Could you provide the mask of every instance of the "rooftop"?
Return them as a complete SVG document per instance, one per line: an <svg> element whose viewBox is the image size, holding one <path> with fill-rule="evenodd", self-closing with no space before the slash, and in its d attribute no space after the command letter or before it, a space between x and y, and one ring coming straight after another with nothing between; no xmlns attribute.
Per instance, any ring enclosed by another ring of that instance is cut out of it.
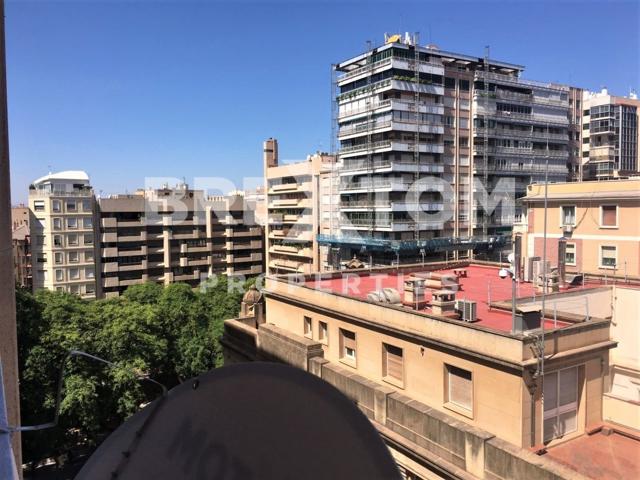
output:
<svg viewBox="0 0 640 480"><path fill-rule="evenodd" d="M475 301L477 306L477 321L472 324L495 331L510 332L512 324L512 316L510 311L493 308L488 304L511 299L511 279L501 279L498 274L499 268L495 266L472 265L464 267L467 272L467 277L459 277L461 289L456 293L456 298ZM409 273L390 270L386 273L362 273L327 279L310 279L304 284L309 287L347 296L353 298L366 300L369 293L386 288L395 288L404 299L403 287L405 278L420 272L420 270ZM517 297L530 297L535 295L534 288L531 283L519 283ZM415 310L427 314L433 314L430 303L432 296L432 290L427 289L425 296L427 303L426 307ZM572 324L568 322L550 320L545 321L545 329L561 328ZM441 269L439 273L453 273L453 269Z"/></svg>
<svg viewBox="0 0 640 480"><path fill-rule="evenodd" d="M546 455L559 462L566 465L582 474L595 479L625 479L640 478L640 440L616 432L606 435L600 432L590 435L585 435L550 449Z"/></svg>
<svg viewBox="0 0 640 480"><path fill-rule="evenodd" d="M83 171L77 170L72 170L70 171L63 171L55 173L50 173L44 176L37 179L32 184L37 185L55 180L71 181L84 182L89 182L89 177L87 173Z"/></svg>

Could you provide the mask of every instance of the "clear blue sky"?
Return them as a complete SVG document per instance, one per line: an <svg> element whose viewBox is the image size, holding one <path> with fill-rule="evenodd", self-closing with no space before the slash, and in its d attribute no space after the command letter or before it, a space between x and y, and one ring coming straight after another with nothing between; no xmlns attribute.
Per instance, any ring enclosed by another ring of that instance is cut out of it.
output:
<svg viewBox="0 0 640 480"><path fill-rule="evenodd" d="M242 177L262 175L261 142L270 136L279 138L281 159L299 159L312 152L330 148L330 64L363 51L367 39L381 44L384 31L419 31L422 43L436 43L443 49L482 56L484 45L491 45L491 57L525 65L527 78L568 83L596 90L605 84L612 93L625 94L639 85L639 2L581 2L573 1L436 3L307 1L286 2L158 1L6 1L6 16L13 203L26 200L28 183L51 169L86 169L97 192L114 193L141 187L148 176L198 177L224 176L241 185Z"/></svg>

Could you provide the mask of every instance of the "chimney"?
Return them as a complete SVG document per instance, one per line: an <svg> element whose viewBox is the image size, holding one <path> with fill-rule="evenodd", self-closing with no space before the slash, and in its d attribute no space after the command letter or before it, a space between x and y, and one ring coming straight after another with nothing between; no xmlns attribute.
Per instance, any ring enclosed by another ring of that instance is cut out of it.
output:
<svg viewBox="0 0 640 480"><path fill-rule="evenodd" d="M270 138L263 143L263 157L265 165L265 169L268 168L278 166L278 146L277 139Z"/></svg>

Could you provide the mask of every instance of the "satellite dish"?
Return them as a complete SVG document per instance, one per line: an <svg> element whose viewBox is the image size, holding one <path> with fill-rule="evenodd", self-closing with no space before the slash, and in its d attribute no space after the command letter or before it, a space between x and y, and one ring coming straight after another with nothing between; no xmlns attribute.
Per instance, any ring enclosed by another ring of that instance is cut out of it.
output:
<svg viewBox="0 0 640 480"><path fill-rule="evenodd" d="M156 480L209 479L281 479L288 478L321 479L333 478L376 479L401 479L400 475L391 455L374 427L353 402L328 383L309 373L283 364L252 362L223 367L182 383L132 416L105 440L83 467L75 479L152 479Z"/></svg>

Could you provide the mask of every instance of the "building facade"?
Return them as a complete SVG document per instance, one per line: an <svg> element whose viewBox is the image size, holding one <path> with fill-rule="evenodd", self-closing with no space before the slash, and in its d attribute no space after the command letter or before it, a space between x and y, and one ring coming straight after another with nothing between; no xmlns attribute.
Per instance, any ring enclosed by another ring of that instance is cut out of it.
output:
<svg viewBox="0 0 640 480"><path fill-rule="evenodd" d="M626 180L592 181L549 184L547 196L547 257L555 266L558 259L558 245L561 238L566 239L565 266L567 273L605 277L640 278L640 176ZM530 185L526 196L522 198L525 214L514 230L521 233L523 241L522 248L525 266L530 260L543 258L544 232L544 184Z"/></svg>
<svg viewBox="0 0 640 480"><path fill-rule="evenodd" d="M16 284L28 289L32 289L31 256L30 217L30 212L28 206L19 206L11 208L12 230L12 237L14 272Z"/></svg>
<svg viewBox="0 0 640 480"><path fill-rule="evenodd" d="M546 169L550 181L567 181L569 154L569 87L521 79L523 66L444 51L432 45L424 47L418 45L416 39L395 35L387 38L384 45L337 64L337 133L339 141L339 221L328 244L339 250L343 260L366 249L386 245L392 248L378 248L374 254L380 262L402 261L392 247L402 241L406 261L418 259L426 241L436 238L489 237L503 233L510 234L514 213L500 205L494 210L485 213L483 187L491 195L501 178L514 179L506 188L506 201L524 195L527 184L544 179ZM452 255L466 257L470 253L468 245L459 243ZM365 241L351 242L349 237L364 237Z"/></svg>
<svg viewBox="0 0 640 480"><path fill-rule="evenodd" d="M557 294L555 317L548 310L538 323L513 328L510 296L511 280L499 280L498 266L462 262L423 264L309 275L293 283L286 275L268 276L263 292L265 319L245 317L225 322L225 363L256 360L276 360L302 368L326 380L352 399L380 432L406 478L432 478L435 471L444 478L582 478L577 472L567 471L548 457L533 455L529 450L554 452L554 448L586 437L603 425L603 401L620 401L619 394L604 400L613 391L610 375L610 351L617 343L611 332L611 317L621 326L624 317L616 317L612 307L617 287L599 285ZM524 283L518 286L517 316L536 311L541 315L541 305L532 285ZM427 279L426 293L412 290L410 300L402 286L417 279ZM475 311L466 321L454 303L458 298L475 304ZM609 406L604 414L608 419L624 417ZM638 289L630 290L626 302L637 302ZM444 291L439 290L444 279L457 277ZM626 408L627 420L638 411ZM633 402L625 400L624 406L633 408ZM619 377L620 387L627 380Z"/></svg>
<svg viewBox="0 0 640 480"><path fill-rule="evenodd" d="M583 95L583 127L582 138L583 176L587 180L608 179L620 176L626 176L640 173L640 151L638 147L640 140L640 131L638 127L640 122L640 102L635 94L625 97L611 95L604 89L597 93L585 91Z"/></svg>
<svg viewBox="0 0 640 480"><path fill-rule="evenodd" d="M334 198L327 191L333 178L330 173L335 166L335 157L322 153L311 155L304 161L285 164L279 164L277 139L269 139L264 142L264 156L265 186L267 206L266 241L267 273L310 273L320 270L320 251L317 241L317 235L323 229L322 225L330 223L331 219L325 213Z"/></svg>
<svg viewBox="0 0 640 480"><path fill-rule="evenodd" d="M190 189L185 185L180 185L175 188L165 188L142 190L133 195L120 195L99 199L101 270L100 279L102 290L107 297L120 295L128 286L149 281L166 285L176 282L184 282L196 287L209 276L220 274L231 276L254 276L263 272L262 228L254 222L252 206L246 204L242 196L206 198L203 191Z"/></svg>
<svg viewBox="0 0 640 480"><path fill-rule="evenodd" d="M95 199L87 173L80 171L66 171L44 176L34 181L29 190L30 227L32 272L34 289L44 288L77 294L84 298L95 298L99 296L96 279L96 234Z"/></svg>

